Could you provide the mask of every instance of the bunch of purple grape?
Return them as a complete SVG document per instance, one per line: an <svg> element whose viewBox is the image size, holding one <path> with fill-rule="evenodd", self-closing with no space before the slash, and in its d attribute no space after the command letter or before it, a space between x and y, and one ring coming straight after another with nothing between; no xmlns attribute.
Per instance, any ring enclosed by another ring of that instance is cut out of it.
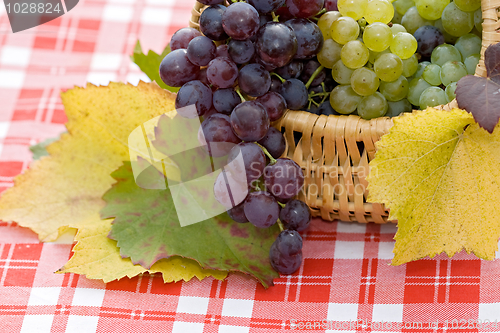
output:
<svg viewBox="0 0 500 333"><path fill-rule="evenodd" d="M282 231L270 249L270 260L273 268L284 274L291 274L299 268L302 261L302 238L298 232L306 229L311 221L311 212L304 202L294 199L304 185L304 177L301 167L291 159L281 157L287 148L283 134L270 125L282 117L287 109L298 110L306 108L316 113L335 114L328 101L328 94L336 83L315 58L323 45L323 35L314 20L337 2L320 0L253 0L223 4L223 0L198 0L208 6L202 11L199 22L201 32L192 28L182 28L174 34L170 43L171 51L162 61L159 69L161 78L167 86L180 87L175 104L180 115L188 118L203 117L198 139L207 145L209 154L213 157L228 157L227 167L219 175L213 188L216 199L227 208L229 216L235 221L241 223L249 222L260 228L266 228L278 223ZM196 105L196 112L182 114L188 105ZM238 156L242 157L243 164L231 163Z"/></svg>

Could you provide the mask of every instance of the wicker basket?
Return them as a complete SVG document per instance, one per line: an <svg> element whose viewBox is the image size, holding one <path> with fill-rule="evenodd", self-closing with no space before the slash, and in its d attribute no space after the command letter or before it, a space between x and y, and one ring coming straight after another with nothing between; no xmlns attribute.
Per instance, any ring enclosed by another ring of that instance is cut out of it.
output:
<svg viewBox="0 0 500 333"><path fill-rule="evenodd" d="M310 207L314 216L319 216L325 220L334 220L383 223L397 221L388 221L388 212L382 204L366 203L367 191L367 183L365 178L369 170L368 162L374 158L376 150L374 143L392 127L392 119L385 117L366 121L355 115L343 116L318 116L305 111L290 111L274 126L284 128L287 145L287 149L284 155L296 161L304 170L305 178L304 191L299 195ZM500 41L500 25L499 16L500 0L481 0L483 21L481 60L476 69L476 76L486 76L483 58L485 50L489 45ZM199 18L204 5L197 1L192 10L190 26L199 29ZM457 107L456 99L448 104L437 108L448 110ZM302 139L295 145L294 132L300 132Z"/></svg>

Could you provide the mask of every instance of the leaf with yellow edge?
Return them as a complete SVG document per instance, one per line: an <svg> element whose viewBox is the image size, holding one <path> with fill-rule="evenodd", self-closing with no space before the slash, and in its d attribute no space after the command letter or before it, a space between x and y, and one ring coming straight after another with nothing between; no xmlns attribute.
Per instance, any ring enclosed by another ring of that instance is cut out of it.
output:
<svg viewBox="0 0 500 333"><path fill-rule="evenodd" d="M62 99L68 119L66 126L69 133L63 134L60 140L49 145L47 149L50 155L34 162L25 173L15 178L15 186L4 192L0 199L0 219L6 221L14 221L35 231L42 241L54 241L66 227L80 228L96 222L95 216L106 204L101 198L114 182L110 174L125 162L129 160L128 135L141 124L174 108L175 95L161 88L155 83L141 83L136 87L130 84L112 83L106 87L97 87L88 83L87 88L75 88L62 93Z"/></svg>
<svg viewBox="0 0 500 333"><path fill-rule="evenodd" d="M125 277L131 278L142 273L148 272L153 273L162 273L164 282L176 282L181 280L188 281L194 277L196 277L200 280L206 277L212 276L217 279L222 280L227 276L227 272L207 269L202 269L198 263L193 260L176 256L166 259L161 260L154 264L149 271L139 265L134 265L130 259L121 257L117 246L117 242L106 237L111 229L111 224L112 220L105 220L98 223L92 224L79 230L75 238L78 243L74 246L73 250L74 254L68 262L56 273L73 273L86 275L88 279L102 279L105 283ZM100 221L98 213L94 218Z"/></svg>
<svg viewBox="0 0 500 333"><path fill-rule="evenodd" d="M397 265L428 256L432 257L443 252L451 256L463 249L483 259L494 260L500 233L500 204L500 130L498 126L491 135L477 125L471 115L463 110L440 111L430 108L425 111L417 111L394 119L394 125L388 134L384 135L376 145L378 150L375 159L370 162L370 172L367 178L369 185L368 201L384 203L390 210L389 219L398 219L398 230L395 237L394 257L392 264Z"/></svg>

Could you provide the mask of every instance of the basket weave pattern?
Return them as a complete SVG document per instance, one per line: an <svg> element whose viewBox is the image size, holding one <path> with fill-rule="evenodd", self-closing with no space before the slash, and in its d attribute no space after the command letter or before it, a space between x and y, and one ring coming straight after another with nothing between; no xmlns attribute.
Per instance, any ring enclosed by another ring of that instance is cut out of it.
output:
<svg viewBox="0 0 500 333"><path fill-rule="evenodd" d="M300 199L305 201L311 209L313 216L319 216L325 220L334 220L383 223L397 221L388 221L388 212L382 204L366 202L367 192L366 177L369 171L368 163L374 158L376 150L375 144L392 126L392 119L385 117L369 120L365 120L355 115L343 116L319 116L303 111L289 111L273 126L284 130L287 146L284 156L291 158L300 165L304 172L305 178L304 189L299 195ZM475 76L487 76L484 64L484 51L489 45L500 42L500 11L500 0L481 0L483 22L481 60L476 68ZM199 17L205 5L196 2L189 25L199 30ZM447 110L457 107L456 99L450 103L436 108ZM294 131L302 135L300 140L296 145L294 139Z"/></svg>

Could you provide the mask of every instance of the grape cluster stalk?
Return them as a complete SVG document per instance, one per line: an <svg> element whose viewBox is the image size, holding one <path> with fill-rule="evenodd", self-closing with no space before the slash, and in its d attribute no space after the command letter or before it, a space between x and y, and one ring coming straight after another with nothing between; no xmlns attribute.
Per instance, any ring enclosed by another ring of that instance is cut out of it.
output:
<svg viewBox="0 0 500 333"><path fill-rule="evenodd" d="M270 251L270 263L281 274L291 274L298 270L302 261L302 239L299 232L306 231L312 216L307 205L296 198L304 185L304 174L299 165L292 160L284 157L286 142L282 133L273 126L288 110L303 110L319 115L357 115L367 120L383 116L394 117L413 109L444 104L454 99L457 82L463 76L473 74L480 58L482 21L479 0L249 0L245 2L221 0L197 0L205 5L199 20L200 30L185 27L176 32L171 39L171 51L162 61L159 70L161 79L169 86L180 87L175 103L177 110L193 104L197 113L182 116L199 117L202 122L199 137L213 157L227 157L228 166L219 176L214 185L214 195L236 223L251 223L260 229L278 224L281 231ZM244 164L233 163L240 156ZM295 139L297 145L301 139L298 135Z"/></svg>

